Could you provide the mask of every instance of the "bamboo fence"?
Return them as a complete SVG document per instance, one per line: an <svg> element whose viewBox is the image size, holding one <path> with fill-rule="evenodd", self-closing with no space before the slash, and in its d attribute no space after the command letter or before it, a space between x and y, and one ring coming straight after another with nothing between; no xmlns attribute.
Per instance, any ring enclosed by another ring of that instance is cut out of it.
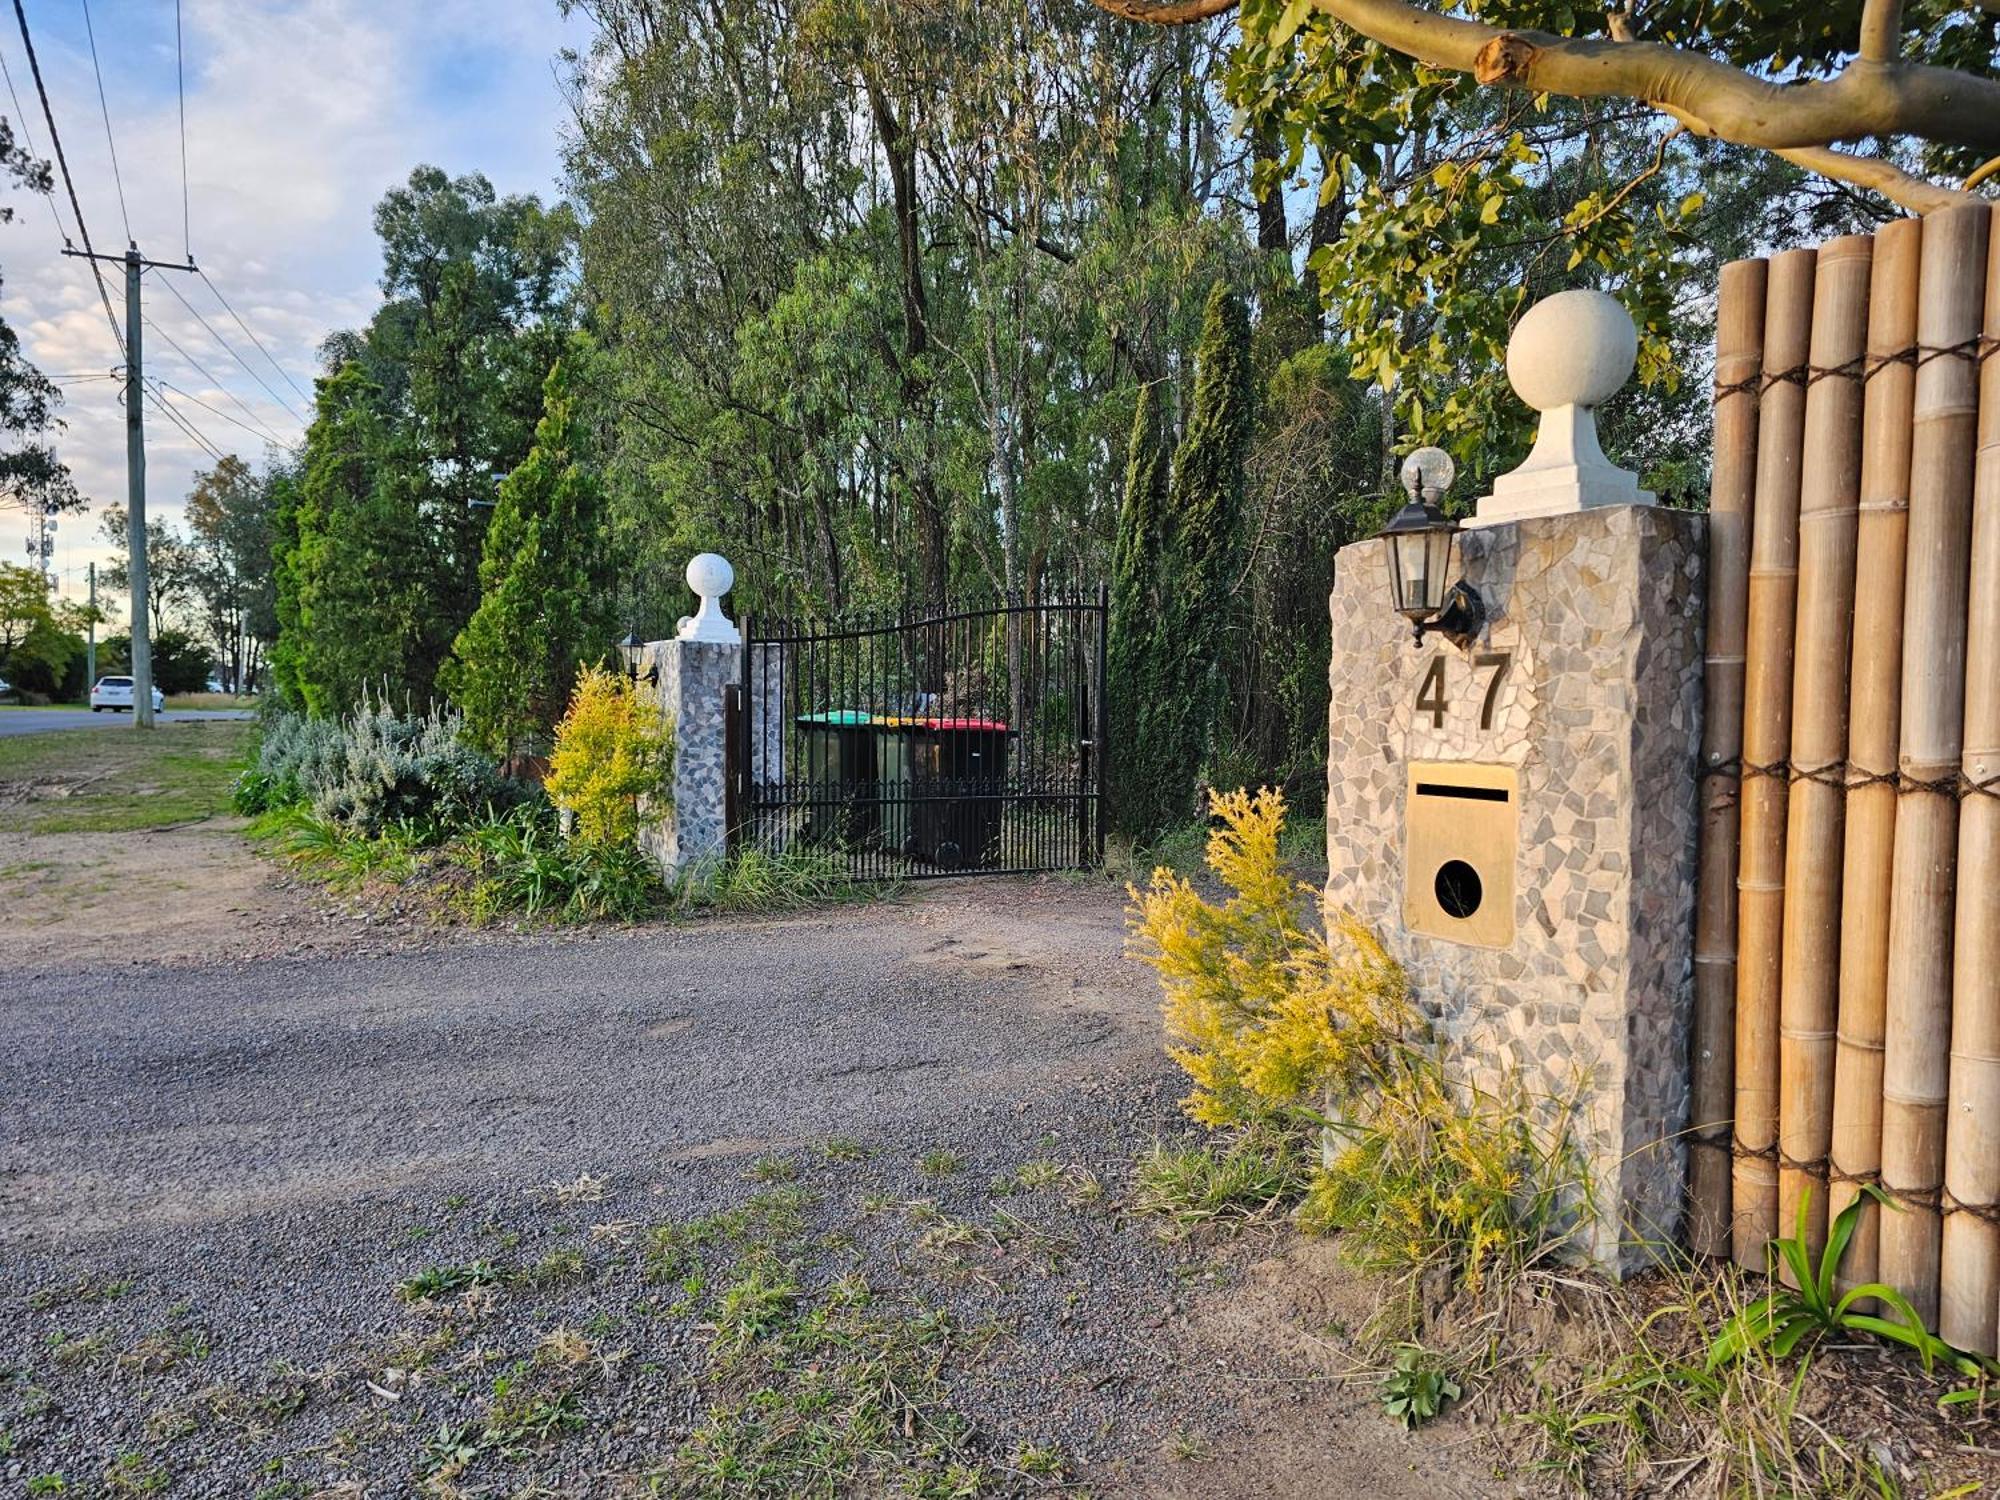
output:
<svg viewBox="0 0 2000 1500"><path fill-rule="evenodd" d="M2000 358L1990 357L2000 345L2000 232L1989 229L1979 376L1962 745L1949 1099L1941 1247L1939 1333L1951 1344L1994 1355L2000 1315L2000 1169Z"/></svg>
<svg viewBox="0 0 2000 1500"><path fill-rule="evenodd" d="M1920 277L1904 624L1899 796L1893 860L1883 1090L1882 1183L1903 1209L1883 1216L1879 1239L1880 1278L1902 1291L1929 1324L1937 1316L1946 1099L1949 1069L1956 864L1978 363L1944 351L1975 348L1983 324L1989 209L1979 203L1935 212L1926 219Z"/></svg>
<svg viewBox="0 0 2000 1500"><path fill-rule="evenodd" d="M1883 1037L1900 710L1902 624L1914 363L1900 356L1914 348L1922 220L1893 221L1877 233L1871 281L1851 667L1846 819L1841 897L1841 949L1828 1212L1838 1216L1878 1174L1880 1165ZM1877 1209L1865 1202L1838 1276L1845 1287L1874 1280L1877 1267Z"/></svg>
<svg viewBox="0 0 2000 1500"><path fill-rule="evenodd" d="M1777 1226L1778 1039L1781 984L1786 815L1801 464L1816 251L1801 248L1773 257L1768 281L1756 475L1748 582L1738 881L1738 930L1732 1239L1737 1262L1760 1269Z"/></svg>
<svg viewBox="0 0 2000 1500"><path fill-rule="evenodd" d="M2000 356L2000 239L1991 205L1967 204L1804 251L1725 266L1718 303L1716 401L1691 1085L1690 1244L1765 1269L1771 1238L1790 1233L1802 1204L1811 1241L1877 1181L1899 1210L1885 1213L1865 1202L1838 1276L1845 1285L1880 1279L1898 1288L1949 1343L1984 1354L2000 1353Z"/></svg>
<svg viewBox="0 0 2000 1500"><path fill-rule="evenodd" d="M1801 472L1789 778L1782 925L1778 1223L1789 1232L1803 1210L1814 1255L1824 1242L1827 1199L1826 1162L1831 1143L1838 992L1849 664L1862 451L1863 380L1873 240L1868 236L1846 236L1821 247L1817 258Z"/></svg>
<svg viewBox="0 0 2000 1500"><path fill-rule="evenodd" d="M1695 1022L1691 1062L1690 1241L1697 1253L1722 1257L1730 1248L1730 1131L1734 1082L1739 762L1743 719L1745 618L1751 511L1754 495L1767 262L1750 258L1722 268L1718 305L1714 454L1708 534L1708 581L1698 869L1700 873L1694 956Z"/></svg>

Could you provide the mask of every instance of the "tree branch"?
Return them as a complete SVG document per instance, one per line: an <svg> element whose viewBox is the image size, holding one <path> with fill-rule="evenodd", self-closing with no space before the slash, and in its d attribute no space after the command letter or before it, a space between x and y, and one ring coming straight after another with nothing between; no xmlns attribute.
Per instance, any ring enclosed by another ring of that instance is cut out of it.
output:
<svg viewBox="0 0 2000 1500"><path fill-rule="evenodd" d="M1828 80L1779 85L1692 50L1653 42L1564 37L1536 31L1508 31L1428 9L1412 0L1312 0L1316 9L1362 36L1434 68L1470 74L1481 84L1510 86L1575 98L1638 99L1672 116L1697 134L1774 151L1812 170L1869 186L1910 207L1963 201L1963 195L1924 182L1877 159L1826 150L1837 142L1873 136L1913 135L1930 142L2000 152L2000 82L1955 70L1895 61L1901 24L1901 0L1866 0L1863 31L1864 55ZM1187 25L1233 8L1237 0L1094 0L1109 13L1156 24ZM1983 8L2000 8L2000 0L1977 0Z"/></svg>
<svg viewBox="0 0 2000 1500"><path fill-rule="evenodd" d="M1865 60L1877 63L1894 63L1901 57L1901 26L1903 7L1902 0L1864 0L1859 32L1859 56Z"/></svg>

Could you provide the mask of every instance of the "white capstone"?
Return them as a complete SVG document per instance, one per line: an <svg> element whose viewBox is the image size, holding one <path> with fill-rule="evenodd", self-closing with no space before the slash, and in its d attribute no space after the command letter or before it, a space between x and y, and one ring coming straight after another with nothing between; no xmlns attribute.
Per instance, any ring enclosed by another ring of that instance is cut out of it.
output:
<svg viewBox="0 0 2000 1500"><path fill-rule="evenodd" d="M677 631L677 639L725 644L741 644L740 630L723 613L720 602L734 584L733 569L726 559L715 553L703 553L694 557L686 567L686 581L701 601L696 615L681 621Z"/></svg>
<svg viewBox="0 0 2000 1500"><path fill-rule="evenodd" d="M1495 479L1493 494L1480 500L1469 525L1481 526L1615 505L1652 505L1655 496L1639 487L1637 475L1612 463L1600 448L1593 410L1624 385L1636 363L1637 333L1629 314L1615 298L1596 290L1574 289L1551 295L1528 310L1510 337L1506 364L1510 383L1524 402L1542 415L1534 450L1520 467Z"/></svg>

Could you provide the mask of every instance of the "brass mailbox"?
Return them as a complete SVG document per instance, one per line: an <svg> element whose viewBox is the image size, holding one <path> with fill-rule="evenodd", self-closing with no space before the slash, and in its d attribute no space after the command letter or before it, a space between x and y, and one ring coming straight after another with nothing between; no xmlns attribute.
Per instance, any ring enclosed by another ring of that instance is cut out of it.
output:
<svg viewBox="0 0 2000 1500"><path fill-rule="evenodd" d="M1515 870L1518 846L1519 798L1517 769L1502 765L1414 761L1409 765L1405 815L1405 857L1404 922L1409 931L1472 946L1505 949L1515 936Z"/></svg>

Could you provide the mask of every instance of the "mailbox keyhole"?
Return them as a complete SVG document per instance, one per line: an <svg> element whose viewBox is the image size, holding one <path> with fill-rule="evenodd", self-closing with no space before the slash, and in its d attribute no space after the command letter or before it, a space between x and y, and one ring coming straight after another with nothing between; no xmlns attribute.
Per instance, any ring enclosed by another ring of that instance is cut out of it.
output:
<svg viewBox="0 0 2000 1500"><path fill-rule="evenodd" d="M1483 884L1476 870L1465 861L1453 859L1440 866L1434 881L1434 890L1439 906L1452 917L1462 919L1471 917L1480 907L1483 897Z"/></svg>

